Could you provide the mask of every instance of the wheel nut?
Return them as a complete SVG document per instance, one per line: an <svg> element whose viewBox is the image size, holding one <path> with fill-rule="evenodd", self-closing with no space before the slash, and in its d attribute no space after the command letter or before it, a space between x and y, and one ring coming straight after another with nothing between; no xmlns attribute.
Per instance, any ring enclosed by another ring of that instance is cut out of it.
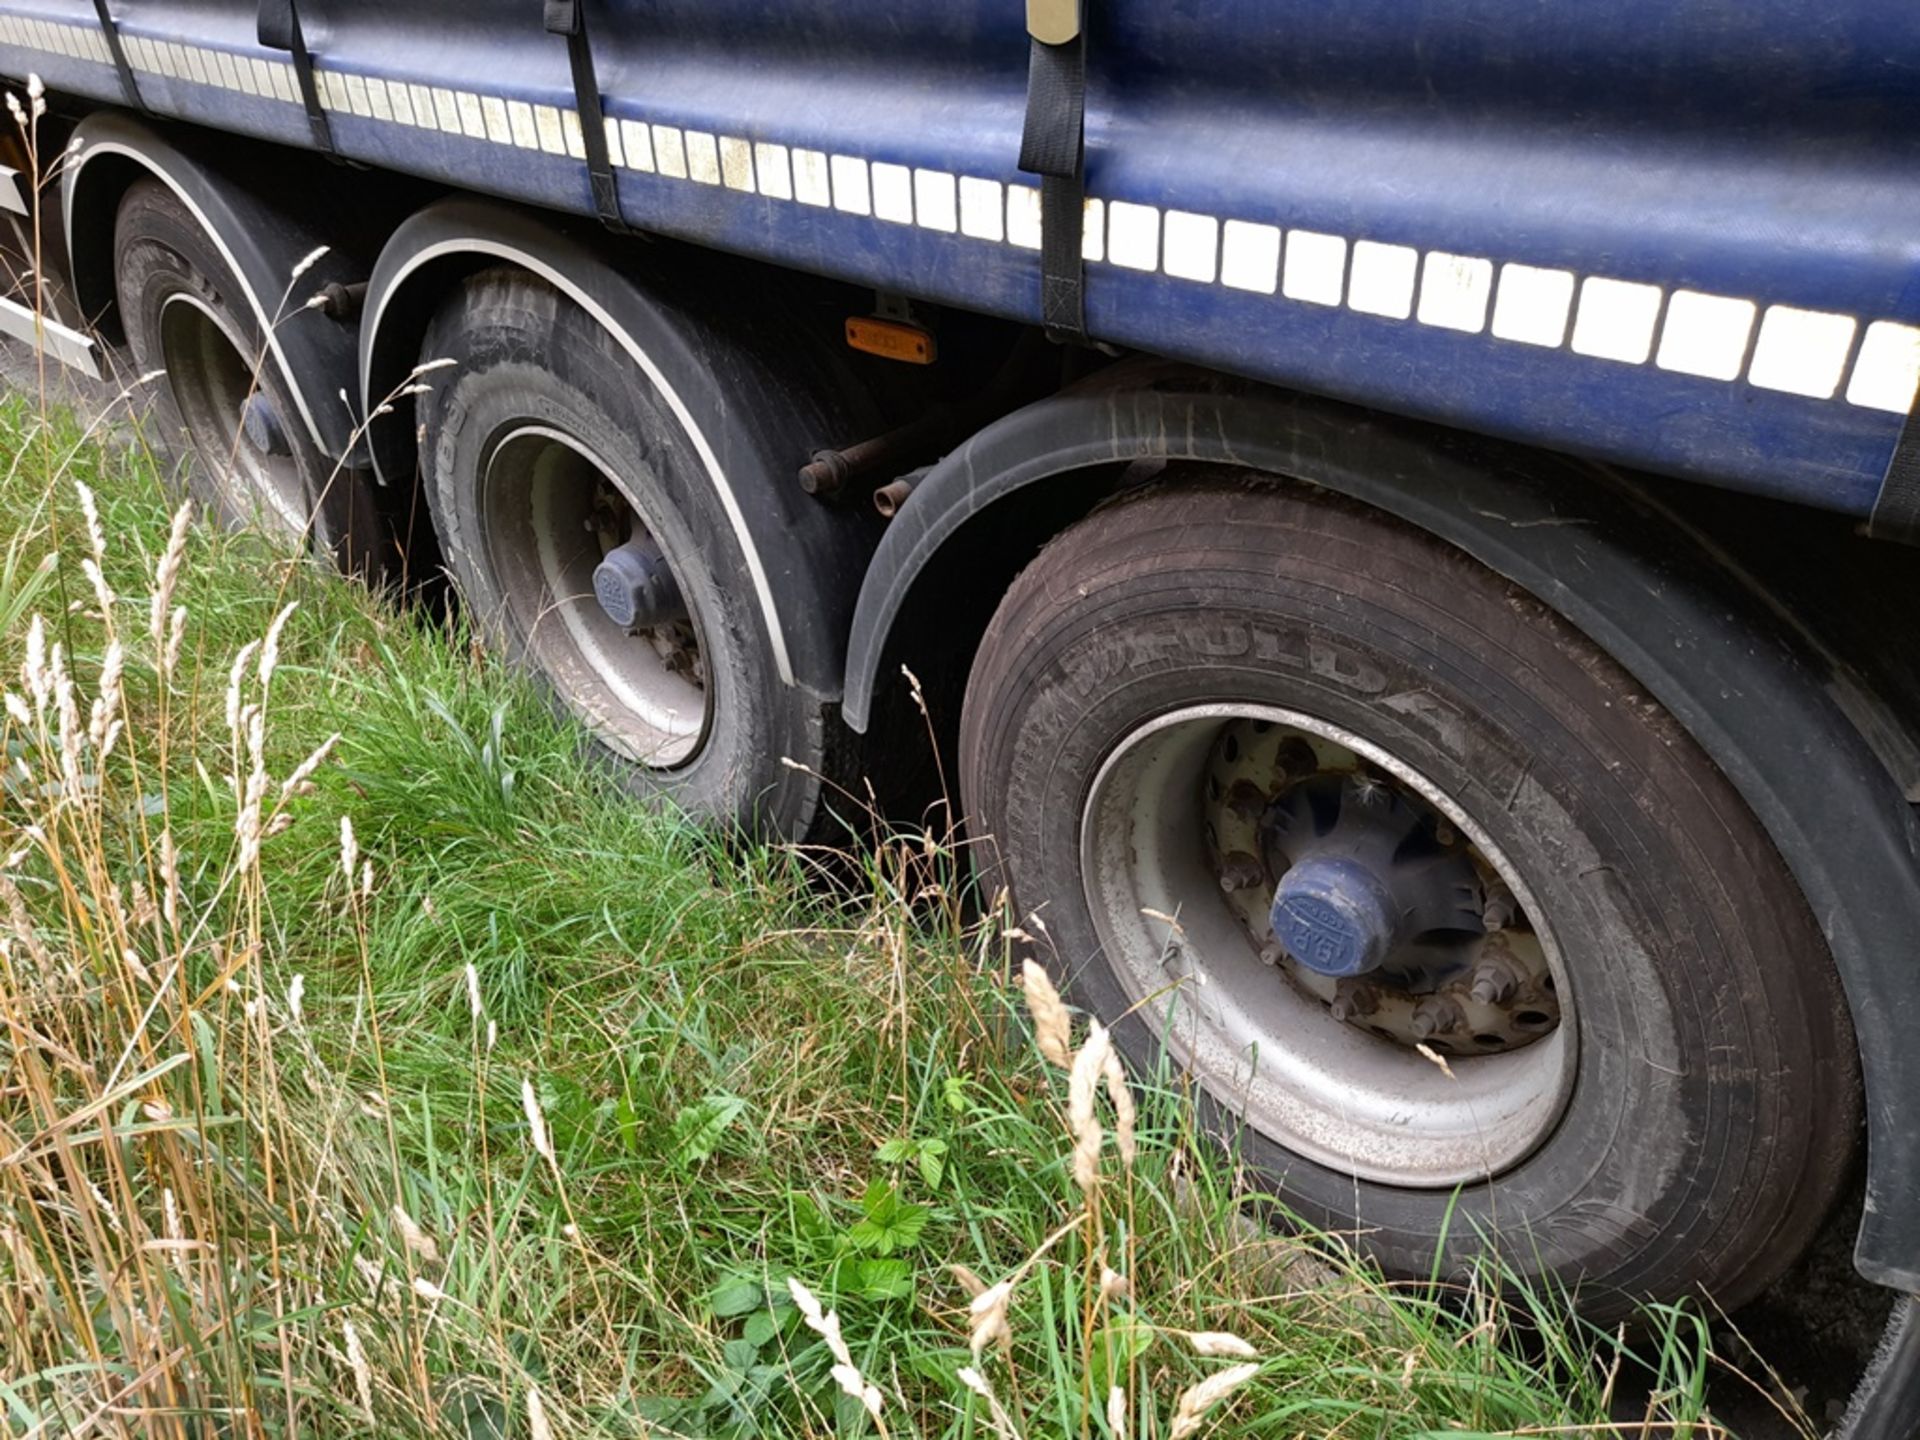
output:
<svg viewBox="0 0 1920 1440"><path fill-rule="evenodd" d="M1486 1005L1501 1004L1511 998L1517 987L1516 979L1507 965L1499 961L1482 961L1474 969L1470 992L1473 1000Z"/></svg>
<svg viewBox="0 0 1920 1440"><path fill-rule="evenodd" d="M1485 930L1490 934L1503 930L1512 924L1518 913L1518 904L1509 887L1503 882L1496 881L1488 888L1482 912L1482 923Z"/></svg>
<svg viewBox="0 0 1920 1440"><path fill-rule="evenodd" d="M1418 1039L1425 1040L1458 1028L1464 1019L1455 1001L1441 996L1429 996L1416 1006L1409 1026Z"/></svg>
<svg viewBox="0 0 1920 1440"><path fill-rule="evenodd" d="M1262 883L1266 876L1265 866L1258 857L1244 851L1233 851L1222 857L1219 872L1219 882L1222 890L1229 893L1249 888Z"/></svg>
<svg viewBox="0 0 1920 1440"><path fill-rule="evenodd" d="M1374 1013L1378 1007L1379 996L1375 987L1370 984L1349 979L1338 982L1334 1000L1330 1003L1329 1012L1335 1020L1344 1022Z"/></svg>

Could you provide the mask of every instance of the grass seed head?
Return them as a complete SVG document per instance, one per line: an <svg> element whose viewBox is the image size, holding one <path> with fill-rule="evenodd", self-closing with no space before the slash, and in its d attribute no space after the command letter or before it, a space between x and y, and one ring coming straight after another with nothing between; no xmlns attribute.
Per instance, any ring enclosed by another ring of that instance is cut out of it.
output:
<svg viewBox="0 0 1920 1440"><path fill-rule="evenodd" d="M553 1433L547 1417L542 1397L537 1387L530 1385L527 1395L527 1406L530 1440L552 1440Z"/></svg>
<svg viewBox="0 0 1920 1440"><path fill-rule="evenodd" d="M1098 1184L1100 1155L1104 1133L1096 1112L1095 1099L1111 1049L1108 1033L1098 1022L1090 1022L1087 1039L1073 1059L1069 1077L1068 1120L1073 1139L1072 1170L1074 1181L1084 1193L1090 1191Z"/></svg>
<svg viewBox="0 0 1920 1440"><path fill-rule="evenodd" d="M976 1361L988 1345L1002 1339L1011 1339L1008 1318L1013 1282L1007 1279L985 1289L973 1297L969 1305L970 1327L970 1347Z"/></svg>
<svg viewBox="0 0 1920 1440"><path fill-rule="evenodd" d="M1058 1068L1067 1069L1071 1064L1071 1025L1069 1011L1043 967L1031 959L1023 962L1022 983L1027 1005L1034 1024L1036 1042L1043 1056Z"/></svg>
<svg viewBox="0 0 1920 1440"><path fill-rule="evenodd" d="M281 785L280 798L282 802L295 795L308 793L311 789L312 777L325 762L341 738L337 732L330 736L300 763Z"/></svg>
<svg viewBox="0 0 1920 1440"><path fill-rule="evenodd" d="M987 1403L990 1427L1001 1440L1019 1440L1019 1433L1011 1417L999 1400L991 1385L979 1371L970 1367L963 1367L956 1372L956 1376L967 1388Z"/></svg>
<svg viewBox="0 0 1920 1440"><path fill-rule="evenodd" d="M530 1139L535 1151L551 1164L555 1164L555 1153L553 1149L537 1094L530 1078L523 1078L522 1087L523 1108L528 1122Z"/></svg>
<svg viewBox="0 0 1920 1440"><path fill-rule="evenodd" d="M967 1266L956 1263L951 1263L946 1267L967 1292L970 1298L980 1296L987 1288L986 1284Z"/></svg>
<svg viewBox="0 0 1920 1440"><path fill-rule="evenodd" d="M86 524L91 551L96 560L104 560L106 545L104 530L101 523L93 491L83 482L76 479L74 482L80 505Z"/></svg>
<svg viewBox="0 0 1920 1440"><path fill-rule="evenodd" d="M225 699L225 713L228 730L236 749L240 743L244 676L259 648L259 641L248 641L236 655L231 665Z"/></svg>
<svg viewBox="0 0 1920 1440"><path fill-rule="evenodd" d="M1102 1072L1109 1098L1114 1108L1116 1145L1124 1167L1130 1171L1137 1156L1136 1128L1137 1111L1126 1077L1124 1067L1117 1054L1109 1050Z"/></svg>
<svg viewBox="0 0 1920 1440"><path fill-rule="evenodd" d="M1182 1393L1177 1400L1173 1420L1168 1433L1168 1440L1185 1440L1203 1427L1207 1416L1215 1407L1259 1372L1260 1366L1256 1363L1248 1363L1225 1369L1207 1377Z"/></svg>
<svg viewBox="0 0 1920 1440"><path fill-rule="evenodd" d="M46 636L43 618L37 612L30 620L22 672L23 682L34 699L36 711L44 713L51 694L51 674L48 666Z"/></svg>
<svg viewBox="0 0 1920 1440"><path fill-rule="evenodd" d="M391 1207L391 1214L396 1228L407 1251L425 1264L437 1264L440 1258L436 1242L423 1230L402 1205L397 1202Z"/></svg>
<svg viewBox="0 0 1920 1440"><path fill-rule="evenodd" d="M1259 1353L1254 1346L1242 1338L1229 1332L1193 1332L1187 1337L1196 1354L1210 1358L1259 1359Z"/></svg>
<svg viewBox="0 0 1920 1440"><path fill-rule="evenodd" d="M82 557L81 568L92 589L103 620L110 620L116 605L118 597L108 584L98 563L91 557Z"/></svg>
<svg viewBox="0 0 1920 1440"><path fill-rule="evenodd" d="M358 1331L351 1319L344 1319L343 1326L346 1354L354 1379L356 1393L360 1408L369 1424L373 1423L372 1390L372 1378L371 1369Z"/></svg>
<svg viewBox="0 0 1920 1440"><path fill-rule="evenodd" d="M285 626L298 605L298 601L288 603L275 617L269 626L259 652L257 677L264 696L279 662L281 636Z"/></svg>
<svg viewBox="0 0 1920 1440"><path fill-rule="evenodd" d="M149 602L149 634L158 655L165 641L173 595L181 568L192 509L191 502L184 502L175 513L167 545L156 565L153 590Z"/></svg>
<svg viewBox="0 0 1920 1440"><path fill-rule="evenodd" d="M170 676L176 672L185 634L185 628L189 612L185 606L174 607L163 659L163 670L165 675Z"/></svg>

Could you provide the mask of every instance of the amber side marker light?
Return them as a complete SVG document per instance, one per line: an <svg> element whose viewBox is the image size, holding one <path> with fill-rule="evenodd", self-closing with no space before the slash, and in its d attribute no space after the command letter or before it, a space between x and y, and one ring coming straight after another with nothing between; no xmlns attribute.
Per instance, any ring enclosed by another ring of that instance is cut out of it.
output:
<svg viewBox="0 0 1920 1440"><path fill-rule="evenodd" d="M911 364L926 365L933 363L936 357L935 339L931 333L915 325L876 317L848 317L845 326L846 340L851 348L883 358Z"/></svg>

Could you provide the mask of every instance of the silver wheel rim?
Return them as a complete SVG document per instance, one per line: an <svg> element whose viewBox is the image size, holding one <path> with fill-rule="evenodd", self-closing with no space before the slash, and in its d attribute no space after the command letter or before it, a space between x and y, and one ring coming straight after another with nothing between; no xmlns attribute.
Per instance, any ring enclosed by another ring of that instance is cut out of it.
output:
<svg viewBox="0 0 1920 1440"><path fill-rule="evenodd" d="M1215 704L1183 708L1139 727L1118 745L1095 776L1080 821L1084 888L1105 957L1135 1008L1165 1042L1173 1060L1224 1107L1281 1147L1358 1178L1409 1188L1448 1188L1497 1175L1523 1160L1552 1132L1572 1093L1577 1037L1572 992L1555 942L1523 878L1464 809L1425 777L1370 742L1325 721L1275 707ZM1431 1056L1332 1017L1326 1004L1263 958L1208 860L1207 766L1224 727L1246 720L1348 751L1453 824L1511 892L1532 930L1560 1009L1555 1027L1511 1052Z"/></svg>
<svg viewBox="0 0 1920 1440"><path fill-rule="evenodd" d="M546 676L565 705L614 753L654 769L683 766L700 751L711 725L711 703L699 615L691 606L684 633L627 632L608 618L594 598L592 572L608 548L595 518L609 491L627 506L633 527L657 534L630 484L578 439L546 426L529 425L510 429L490 445L483 472L482 527L491 573L526 642L527 657Z"/></svg>
<svg viewBox="0 0 1920 1440"><path fill-rule="evenodd" d="M243 340L214 308L195 295L178 291L165 299L160 315L160 350L171 393L192 440L198 458L234 511L286 540L304 541L309 521L304 479L293 456L269 454L252 440L243 421L247 401L260 393L254 358L248 356Z"/></svg>

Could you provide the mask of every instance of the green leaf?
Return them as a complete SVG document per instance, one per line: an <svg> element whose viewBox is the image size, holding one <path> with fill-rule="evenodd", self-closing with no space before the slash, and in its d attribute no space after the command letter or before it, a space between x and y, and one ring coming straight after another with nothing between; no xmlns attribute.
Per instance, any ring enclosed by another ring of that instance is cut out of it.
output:
<svg viewBox="0 0 1920 1440"><path fill-rule="evenodd" d="M753 1368L758 1362L758 1345L743 1337L726 1342L723 1348L723 1359L731 1370L744 1374Z"/></svg>
<svg viewBox="0 0 1920 1440"><path fill-rule="evenodd" d="M812 1196L803 1192L790 1192L790 1208L794 1238L798 1246L809 1255L830 1255L839 1247L840 1231L833 1220Z"/></svg>
<svg viewBox="0 0 1920 1440"><path fill-rule="evenodd" d="M947 1151L946 1143L937 1139L930 1139L920 1143L918 1157L918 1166L923 1179L930 1189L938 1189L944 1173L944 1157Z"/></svg>
<svg viewBox="0 0 1920 1440"><path fill-rule="evenodd" d="M856 1247L889 1256L897 1249L907 1249L916 1244L928 1221L929 1213L925 1207L903 1201L894 1188L883 1181L874 1181L861 1201L866 1218L850 1228L849 1237Z"/></svg>
<svg viewBox="0 0 1920 1440"><path fill-rule="evenodd" d="M1119 1383L1130 1362L1144 1354L1154 1340L1154 1332L1151 1326L1129 1318L1116 1318L1094 1335L1089 1360L1088 1372L1096 1393L1103 1393L1108 1386Z"/></svg>
<svg viewBox="0 0 1920 1440"><path fill-rule="evenodd" d="M771 1308L757 1310L748 1316L743 1327L742 1338L757 1348L764 1345L776 1337L781 1329L780 1319Z"/></svg>
<svg viewBox="0 0 1920 1440"><path fill-rule="evenodd" d="M885 1142L877 1148L876 1156L882 1164L896 1165L904 1162L914 1154L916 1147L910 1140L894 1139Z"/></svg>
<svg viewBox="0 0 1920 1440"><path fill-rule="evenodd" d="M838 1271L836 1288L841 1292L872 1302L883 1302L911 1298L914 1288L911 1264L901 1259L861 1258L847 1261Z"/></svg>
<svg viewBox="0 0 1920 1440"><path fill-rule="evenodd" d="M637 1153L642 1149L640 1116L631 1098L623 1094L615 1104L614 1117L619 1132L628 1150Z"/></svg>
<svg viewBox="0 0 1920 1440"><path fill-rule="evenodd" d="M737 1317L761 1309L766 1303L766 1289L758 1276L730 1276L720 1281L710 1293L709 1302L716 1317L723 1318Z"/></svg>
<svg viewBox="0 0 1920 1440"><path fill-rule="evenodd" d="M946 1077L943 1082L943 1099L949 1110L956 1115L965 1113L971 1106L966 1094L966 1078L957 1075Z"/></svg>
<svg viewBox="0 0 1920 1440"><path fill-rule="evenodd" d="M676 1114L672 1128L672 1162L676 1168L685 1170L709 1158L719 1147L726 1131L746 1110L746 1101L736 1096L721 1094L707 1095L695 1104L683 1107Z"/></svg>

